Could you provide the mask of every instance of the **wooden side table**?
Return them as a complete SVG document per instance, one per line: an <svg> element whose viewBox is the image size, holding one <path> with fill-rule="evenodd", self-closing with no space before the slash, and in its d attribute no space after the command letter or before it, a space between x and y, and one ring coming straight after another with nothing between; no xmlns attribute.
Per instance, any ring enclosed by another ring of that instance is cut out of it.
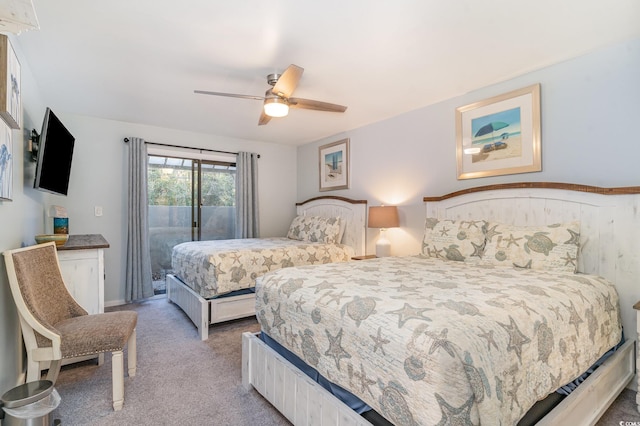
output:
<svg viewBox="0 0 640 426"><path fill-rule="evenodd" d="M636 349L636 377L638 381L638 390L636 396L636 402L638 407L638 411L640 411L640 350ZM637 326L638 342L640 342L640 300L634 306L637 316Z"/></svg>
<svg viewBox="0 0 640 426"><path fill-rule="evenodd" d="M354 256L350 259L355 260L360 260L373 259L378 257L375 255L362 255L360 256Z"/></svg>

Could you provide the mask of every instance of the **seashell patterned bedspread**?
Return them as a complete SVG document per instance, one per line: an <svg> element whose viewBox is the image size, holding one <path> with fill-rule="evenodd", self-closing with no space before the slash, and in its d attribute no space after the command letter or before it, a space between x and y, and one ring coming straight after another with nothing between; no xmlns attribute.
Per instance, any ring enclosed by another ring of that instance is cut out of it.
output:
<svg viewBox="0 0 640 426"><path fill-rule="evenodd" d="M580 375L621 339L618 295L613 285L600 277L578 274L514 269L489 265L472 265L417 256L383 258L354 262L279 270L259 278L256 285L256 312L263 331L311 365L327 378L352 392L396 425L430 425L459 424L514 425L535 402Z"/></svg>
<svg viewBox="0 0 640 426"><path fill-rule="evenodd" d="M353 248L339 244L314 243L284 238L256 238L252 239L236 239L186 242L174 246L172 253L172 270L186 284L202 297L206 299L238 290L254 287L256 277L271 271L285 267L348 261L354 254Z"/></svg>

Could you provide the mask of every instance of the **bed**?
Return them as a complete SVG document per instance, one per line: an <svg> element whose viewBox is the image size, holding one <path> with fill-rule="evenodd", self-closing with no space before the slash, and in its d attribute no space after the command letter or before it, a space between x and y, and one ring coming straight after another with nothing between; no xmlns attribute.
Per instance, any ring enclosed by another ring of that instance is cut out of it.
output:
<svg viewBox="0 0 640 426"><path fill-rule="evenodd" d="M191 242L178 245L173 250L172 263L177 272L166 276L167 299L180 307L197 327L201 340L208 339L210 325L255 314L255 295L251 290L257 277L265 272L281 268L306 264L348 261L352 256L364 254L366 225L366 201L327 196L314 198L297 204L297 215L290 228L287 238L266 238ZM341 236L338 244L324 238L324 230L327 225ZM324 228L304 228L308 224L322 226Z"/></svg>
<svg viewBox="0 0 640 426"><path fill-rule="evenodd" d="M444 424L460 420L467 424L516 424L537 401L578 377L614 346L621 347L541 420L539 424L593 424L634 376L634 340L621 343L621 329L624 324L627 338L635 336L632 306L625 301L639 298L634 281L639 271L637 261L639 188L600 188L550 183L523 183L477 188L442 197L425 197L427 218L421 256L367 260L357 263L294 268L266 275L257 282L257 314L263 333L308 363L332 383L350 391L394 424ZM243 334L243 385L255 388L294 424L369 424L363 419L252 333ZM480 249L479 235L484 235L485 246Z"/></svg>

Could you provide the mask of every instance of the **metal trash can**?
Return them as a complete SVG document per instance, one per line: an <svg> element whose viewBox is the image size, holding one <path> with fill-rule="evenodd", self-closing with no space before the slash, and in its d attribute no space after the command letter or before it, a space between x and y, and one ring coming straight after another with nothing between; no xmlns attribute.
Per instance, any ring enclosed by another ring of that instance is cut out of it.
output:
<svg viewBox="0 0 640 426"><path fill-rule="evenodd" d="M57 408L60 402L60 397L58 393L55 389L52 382L48 380L38 380L40 381L29 382L18 386L8 391L1 397L0 401L5 414L2 422L3 426L51 426L50 413Z"/></svg>

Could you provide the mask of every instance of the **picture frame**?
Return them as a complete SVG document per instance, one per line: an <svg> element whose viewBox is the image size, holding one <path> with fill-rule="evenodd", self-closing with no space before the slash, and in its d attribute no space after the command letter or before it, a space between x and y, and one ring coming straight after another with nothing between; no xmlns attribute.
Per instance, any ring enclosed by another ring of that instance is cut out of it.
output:
<svg viewBox="0 0 640 426"><path fill-rule="evenodd" d="M349 151L349 139L347 138L335 142L320 146L319 149L319 191L326 191L344 189L348 189L350 184L349 175L350 154Z"/></svg>
<svg viewBox="0 0 640 426"><path fill-rule="evenodd" d="M0 115L9 127L13 129L20 129L21 125L21 67L11 43L6 35L0 35Z"/></svg>
<svg viewBox="0 0 640 426"><path fill-rule="evenodd" d="M12 201L13 177L13 151L12 130L4 121L0 120L0 200L8 201Z"/></svg>
<svg viewBox="0 0 640 426"><path fill-rule="evenodd" d="M541 171L540 83L457 108L456 113L456 137L457 179L467 179Z"/></svg>

